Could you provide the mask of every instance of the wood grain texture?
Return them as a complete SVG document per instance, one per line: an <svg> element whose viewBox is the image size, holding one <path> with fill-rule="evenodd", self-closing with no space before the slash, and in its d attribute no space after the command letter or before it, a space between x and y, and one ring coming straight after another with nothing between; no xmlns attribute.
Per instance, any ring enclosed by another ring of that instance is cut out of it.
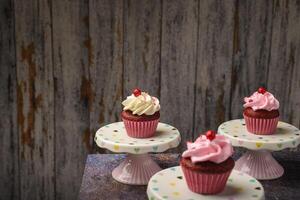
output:
<svg viewBox="0 0 300 200"><path fill-rule="evenodd" d="M53 86L52 49L51 22L50 6L48 1L41 1L34 0L24 2L14 1L16 17L15 26L17 82L17 113L19 138L20 180L20 195L22 199L54 199L54 133L53 126L54 119L53 100L54 90Z"/></svg>
<svg viewBox="0 0 300 200"><path fill-rule="evenodd" d="M172 124L179 129L182 134L182 140L192 140L194 104L194 89L195 79L196 57L197 26L198 10L198 5L197 1L163 1L162 31L161 52L161 93L160 97L161 105L161 121Z"/></svg>
<svg viewBox="0 0 300 200"><path fill-rule="evenodd" d="M272 19L273 3L271 0L263 1L255 0L253 1L237 1L234 20L233 55L232 81L231 92L231 113L230 118L241 118L243 109L242 105L243 103L243 98L250 95L260 87L267 87L270 56L271 39L272 29Z"/></svg>
<svg viewBox="0 0 300 200"><path fill-rule="evenodd" d="M0 164L0 199L77 199L85 160L88 153L99 151L93 141L95 131L102 125L120 120L121 101L130 94L133 88L138 87L161 99L161 121L172 124L180 130L183 141L181 146L173 151L182 152L186 140L191 140L207 129L216 129L222 121L242 117L242 100L260 86L266 86L281 102L281 119L300 127L300 121L300 33L300 3L296 0L230 0L226 1L210 0L174 0L74 0L31 0L27 1L11 0L1 0L0 13L0 145L0 158L5 161Z"/></svg>
<svg viewBox="0 0 300 200"><path fill-rule="evenodd" d="M0 137L0 158L1 162L0 167L0 200L15 200L19 199L19 184L18 139L16 111L17 111L16 90L15 42L14 37L14 7L13 1L5 0L1 1L0 12L0 95L0 128L1 132Z"/></svg>
<svg viewBox="0 0 300 200"><path fill-rule="evenodd" d="M196 83L195 122L195 138L200 133L201 133L208 129L216 130L219 125L225 120L229 120L230 108L230 97L231 77L232 59L233 45L232 41L234 33L234 23L235 1L220 1L202 0L199 5L200 11L198 33L197 72Z"/></svg>
<svg viewBox="0 0 300 200"><path fill-rule="evenodd" d="M90 63L89 51L87 47L87 42L90 38L88 28L86 24L86 19L88 15L89 6L87 1L75 0L77 1L55 0L52 5L53 29L53 59L54 69L55 91L55 153L56 199L76 199L78 195L78 189L80 185L83 169L84 161L88 152L85 143L86 132L89 128L89 109L91 102L89 95L90 80L89 73L89 67Z"/></svg>
<svg viewBox="0 0 300 200"><path fill-rule="evenodd" d="M124 97L125 97L131 94L134 88L138 87L156 97L160 95L160 60L161 40L160 36L161 32L161 0L148 0L146 1L132 0L125 1L124 7L125 11L124 28L125 26L124 35Z"/></svg>
<svg viewBox="0 0 300 200"><path fill-rule="evenodd" d="M106 0L102 1L94 0L89 3L89 32L91 44L92 63L89 65L91 91L89 94L92 104L90 107L90 125L89 134L90 144L95 147L96 146L93 140L94 135L97 129L101 126L108 123L120 120L121 102L123 98L123 49L123 2L115 0Z"/></svg>
<svg viewBox="0 0 300 200"><path fill-rule="evenodd" d="M299 35L300 29L300 5L299 1L274 1L272 20L272 35L270 53L270 60L268 78L268 88L275 94L276 94L280 102L280 116L282 120L291 122L296 126L300 127L300 113L298 112L300 109L300 95L299 91L300 85L300 39Z"/></svg>

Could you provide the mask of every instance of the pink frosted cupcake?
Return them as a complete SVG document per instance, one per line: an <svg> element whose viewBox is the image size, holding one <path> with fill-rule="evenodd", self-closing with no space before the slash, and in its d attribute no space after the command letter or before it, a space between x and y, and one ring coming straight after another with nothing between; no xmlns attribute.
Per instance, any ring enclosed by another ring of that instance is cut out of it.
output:
<svg viewBox="0 0 300 200"><path fill-rule="evenodd" d="M121 116L125 126L128 136L136 138L147 138L152 137L155 133L159 121L160 115L160 111L159 113L160 107L159 100L155 97L150 96L147 92L143 92L138 88L134 90L132 95L127 97L128 98L121 103L124 107Z"/></svg>
<svg viewBox="0 0 300 200"><path fill-rule="evenodd" d="M226 139L223 135L216 135L214 131L207 131L206 135L202 135L198 137L194 143L188 142L187 145L187 150L183 153L181 158L180 163L188 188L192 191L196 193L205 194L216 194L222 192L225 187L226 183L231 172L234 167L234 160L230 157L233 153L233 149L230 140Z"/></svg>
<svg viewBox="0 0 300 200"><path fill-rule="evenodd" d="M254 93L249 97L245 97L244 100L245 101L243 114L248 132L259 135L267 135L274 134L276 130L279 118L279 103L277 99L270 93L266 89L261 87L258 91Z"/></svg>

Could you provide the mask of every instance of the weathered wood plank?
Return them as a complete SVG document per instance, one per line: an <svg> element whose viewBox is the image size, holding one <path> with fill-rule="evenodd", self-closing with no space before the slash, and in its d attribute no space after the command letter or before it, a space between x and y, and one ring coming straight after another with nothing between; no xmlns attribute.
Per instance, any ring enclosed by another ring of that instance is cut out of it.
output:
<svg viewBox="0 0 300 200"><path fill-rule="evenodd" d="M16 94L16 82L15 51L14 28L14 5L12 0L1 1L0 12L0 94L0 128L1 132L0 137L0 158L1 162L0 167L0 200L8 200L19 199L19 181L18 148L18 139L16 111L17 111Z"/></svg>
<svg viewBox="0 0 300 200"><path fill-rule="evenodd" d="M220 123L229 119L230 111L230 99L231 75L233 46L232 42L234 34L235 1L227 1L223 2L213 1L201 1L199 6L200 10L199 22L197 62L196 95L195 118L195 130L194 139L200 133L202 133L208 129L214 129L216 130Z"/></svg>
<svg viewBox="0 0 300 200"><path fill-rule="evenodd" d="M86 143L87 131L89 128L89 109L92 103L90 87L89 66L92 61L92 56L89 45L90 40L87 22L89 6L87 1L75 0L77 1L55 0L52 2L53 30L53 55L55 88L55 129L56 135L55 144L56 192L56 199L76 199L78 194L80 184L87 152Z"/></svg>
<svg viewBox="0 0 300 200"><path fill-rule="evenodd" d="M121 102L131 91L135 87L139 87L160 98L162 107L161 121L169 123L179 128L184 142L193 139L201 132L209 128L214 129L224 120L241 117L243 97L250 94L259 86L265 86L278 97L281 103L281 119L300 127L300 91L300 4L295 0L286 1L272 0L232 0L228 1L206 0L172 1L104 0L76 1L58 0L31 0L27 1L3 0L0 7L0 130L0 159L5 161L0 164L0 199L76 199L78 193L86 154L94 150L93 136L98 127L106 123L120 120Z"/></svg>
<svg viewBox="0 0 300 200"><path fill-rule="evenodd" d="M53 86L52 51L51 20L50 6L48 1L44 0L39 1L35 0L29 1L15 1L15 16L17 16L15 21L17 82L17 111L19 138L20 174L20 195L22 199L55 199L54 188L54 132L53 127L54 123L53 106Z"/></svg>
<svg viewBox="0 0 300 200"><path fill-rule="evenodd" d="M273 2L270 0L264 1L254 0L249 0L245 1L237 1L234 20L235 20L234 35L232 42L234 47L233 52L233 61L231 91L231 107L225 108L231 110L230 118L242 118L243 102L243 98L250 95L261 86L267 87L268 72L271 42L272 28L272 10Z"/></svg>
<svg viewBox="0 0 300 200"><path fill-rule="evenodd" d="M194 90L195 78L196 56L197 27L198 11L198 5L197 1L173 1L163 1L162 27L161 62L161 108L161 121L172 124L179 129L182 134L183 141L192 140L194 104Z"/></svg>
<svg viewBox="0 0 300 200"><path fill-rule="evenodd" d="M160 36L161 32L161 1L157 0L147 0L147 1L131 0L125 1L124 7L125 11L124 28L125 26L124 35L124 97L128 96L132 91L132 89L138 87L154 96L160 96L160 56L161 40Z"/></svg>
<svg viewBox="0 0 300 200"><path fill-rule="evenodd" d="M300 78L300 27L300 6L299 1L275 1L273 7L272 32L272 36L270 52L270 58L268 78L268 87L276 96L279 100L281 105L280 109L281 117L280 119L291 123L300 128Z"/></svg>
<svg viewBox="0 0 300 200"><path fill-rule="evenodd" d="M91 47L89 51L93 61L90 64L90 78L91 92L88 93L92 103L90 107L90 121L89 140L94 147L95 145L93 138L96 131L102 125L120 120L121 105L123 89L123 8L123 1L112 0L104 0L100 1L96 0L91 0L89 6L89 30Z"/></svg>
<svg viewBox="0 0 300 200"><path fill-rule="evenodd" d="M230 96L231 78L232 58L233 46L232 42L234 27L234 12L235 8L234 4L235 0L229 1L218 1L204 0L200 2L198 36L197 68L196 89L195 116L195 137L208 129L217 129L218 125L229 118L230 108Z"/></svg>

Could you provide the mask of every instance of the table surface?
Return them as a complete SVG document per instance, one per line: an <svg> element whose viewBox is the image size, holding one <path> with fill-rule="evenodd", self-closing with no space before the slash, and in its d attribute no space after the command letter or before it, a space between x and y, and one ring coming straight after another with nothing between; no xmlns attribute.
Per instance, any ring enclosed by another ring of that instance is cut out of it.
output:
<svg viewBox="0 0 300 200"><path fill-rule="evenodd" d="M124 154L90 154L87 159L85 169L79 194L79 200L98 200L105 199L116 200L120 199L129 200L138 200L147 199L146 191L147 187L145 186L133 186L120 183L114 180L111 175L111 171L116 167L125 156ZM300 175L299 171L300 167L300 156L299 152L284 151L274 153L274 156L285 169L285 174L279 179L267 181L260 181L264 187L266 200L271 200L300 199ZM152 156L162 168L166 168L178 165L179 158L179 154L156 154ZM240 157L239 155L235 155L234 158Z"/></svg>

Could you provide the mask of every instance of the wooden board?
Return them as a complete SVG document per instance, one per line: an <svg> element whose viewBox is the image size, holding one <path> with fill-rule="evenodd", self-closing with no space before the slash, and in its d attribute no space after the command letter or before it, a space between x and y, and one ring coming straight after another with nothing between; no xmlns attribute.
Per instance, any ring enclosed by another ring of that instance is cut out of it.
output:
<svg viewBox="0 0 300 200"><path fill-rule="evenodd" d="M243 117L242 114L243 109L242 105L244 97L250 95L260 87L267 87L270 56L270 50L271 44L273 1L268 1L251 0L247 1L239 1L236 3L236 7L234 19L234 25L233 56L232 75L231 82L230 95L231 103L229 109L231 108L230 118L234 119Z"/></svg>
<svg viewBox="0 0 300 200"><path fill-rule="evenodd" d="M300 125L300 112L298 112L300 108L300 94L299 90L300 86L300 39L299 35L300 27L300 5L298 1L275 1L273 8L272 29L272 33L270 53L270 60L268 78L268 88L277 95L281 105L280 109L281 119L290 122L299 128Z"/></svg>
<svg viewBox="0 0 300 200"><path fill-rule="evenodd" d="M131 94L134 88L138 87L154 96L158 97L160 94L160 61L161 39L160 35L161 33L161 11L162 13L161 1L157 0L149 0L145 1L133 0L127 0L124 5L125 14L124 25L124 74L124 98Z"/></svg>
<svg viewBox="0 0 300 200"><path fill-rule="evenodd" d="M0 137L0 158L1 162L0 167L0 200L15 200L19 199L19 192L14 192L19 190L19 177L18 146L17 113L16 77L15 54L14 25L14 15L13 2L9 0L1 1L0 12L0 94L0 128L1 132Z"/></svg>
<svg viewBox="0 0 300 200"><path fill-rule="evenodd" d="M194 138L208 129L216 130L219 124L225 120L229 120L230 108L230 98L231 76L233 46L232 39L234 32L234 25L235 1L217 1L205 0L200 2L198 34L197 41L198 44L196 78L195 103L195 123Z"/></svg>
<svg viewBox="0 0 300 200"><path fill-rule="evenodd" d="M191 140L193 136L194 99L195 97L194 88L195 80L196 58L197 25L198 11L198 5L197 1L173 1L163 1L161 50L161 93L160 97L161 105L161 121L171 124L178 128L182 135L182 141Z"/></svg>
<svg viewBox="0 0 300 200"><path fill-rule="evenodd" d="M90 79L86 88L86 95L89 100L90 104L89 110L90 114L90 127L87 132L85 138L86 138L85 142L89 151L93 146L96 150L96 146L93 139L96 130L105 124L111 123L120 120L120 113L122 109L120 103L123 98L123 16L123 1L109 0L102 1L94 0L89 3L89 16L88 20L90 40L90 47L89 54L91 58L91 62L89 66ZM105 150L97 149L102 152Z"/></svg>
<svg viewBox="0 0 300 200"><path fill-rule="evenodd" d="M219 1L215 0L190 0L186 1L174 0L88 0L81 1L53 0L31 0L24 2L13 0L2 0L0 10L0 101L0 123L1 133L0 158L5 161L0 167L0 199L72 199L77 198L86 155L91 152L107 152L95 147L93 139L95 131L104 124L120 120L121 102L136 86L161 99L161 121L172 124L180 130L183 140L182 145L174 151L182 152L186 140L191 140L207 129L216 129L219 124L225 120L241 117L243 97L249 95L260 86L266 86L281 102L281 119L300 127L300 91L300 4L295 0L242 0Z"/></svg>
<svg viewBox="0 0 300 200"><path fill-rule="evenodd" d="M76 199L77 197L83 171L85 158L88 152L84 141L86 140L86 132L89 128L89 118L90 120L89 110L91 103L88 90L90 81L89 72L90 59L89 54L90 51L87 44L90 38L86 20L89 8L88 1L68 1L56 0L52 2L53 30L53 54L54 74L55 96L54 102L55 106L55 153L56 199Z"/></svg>
<svg viewBox="0 0 300 200"><path fill-rule="evenodd" d="M22 2L15 1L15 11L16 15L15 24L16 55L17 83L17 121L19 137L18 141L19 145L20 195L23 199L55 199L54 176L54 131L53 127L54 123L54 109L53 99L54 95L53 80L52 50L51 21L50 6L48 1L41 1L34 0L30 1Z"/></svg>

